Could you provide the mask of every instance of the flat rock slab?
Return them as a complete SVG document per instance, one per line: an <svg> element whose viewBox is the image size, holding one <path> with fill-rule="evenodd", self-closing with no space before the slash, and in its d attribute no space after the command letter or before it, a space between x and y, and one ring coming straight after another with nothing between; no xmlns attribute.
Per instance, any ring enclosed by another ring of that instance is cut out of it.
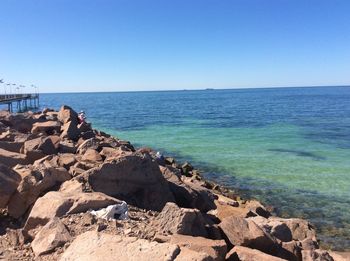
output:
<svg viewBox="0 0 350 261"><path fill-rule="evenodd" d="M236 246L226 255L226 260L231 261L284 261L287 259L283 259L273 256L269 255L257 250L241 246Z"/></svg>
<svg viewBox="0 0 350 261"><path fill-rule="evenodd" d="M59 261L98 261L102 260L106 261L123 260L135 261L144 260L154 261L155 260L174 260L180 251L179 247L176 245L165 243L161 244L156 242L151 242L133 237L122 237L118 235L114 235L92 231L90 231L78 236L67 249L61 257Z"/></svg>

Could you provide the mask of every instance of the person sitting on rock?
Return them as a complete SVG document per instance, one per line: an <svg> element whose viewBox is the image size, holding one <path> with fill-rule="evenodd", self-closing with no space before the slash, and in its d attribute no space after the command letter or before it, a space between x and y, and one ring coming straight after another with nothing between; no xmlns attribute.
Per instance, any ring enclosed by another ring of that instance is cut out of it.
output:
<svg viewBox="0 0 350 261"><path fill-rule="evenodd" d="M78 115L78 121L80 125L82 123L85 122L86 118L85 113L84 111L80 111Z"/></svg>

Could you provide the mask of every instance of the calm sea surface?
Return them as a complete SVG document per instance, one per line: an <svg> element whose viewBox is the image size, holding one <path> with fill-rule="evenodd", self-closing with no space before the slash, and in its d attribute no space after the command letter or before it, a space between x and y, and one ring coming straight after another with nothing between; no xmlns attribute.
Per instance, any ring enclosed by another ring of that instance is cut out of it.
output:
<svg viewBox="0 0 350 261"><path fill-rule="evenodd" d="M173 155L182 160L188 160L206 173L206 177L234 188L247 197L253 197L276 207L276 213L284 217L301 217L310 219L317 227L320 238L328 245L337 249L350 249L350 87L324 87L316 88L247 89L243 90L174 91L164 92L51 94L42 94L40 106L58 109L63 104L68 104L76 110L84 110L93 126L140 146L150 146L168 155Z"/></svg>

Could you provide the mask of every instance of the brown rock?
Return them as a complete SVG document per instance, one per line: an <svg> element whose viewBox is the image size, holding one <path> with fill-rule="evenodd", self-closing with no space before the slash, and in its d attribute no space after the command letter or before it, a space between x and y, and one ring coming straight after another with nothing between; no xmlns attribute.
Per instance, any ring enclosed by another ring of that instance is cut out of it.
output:
<svg viewBox="0 0 350 261"><path fill-rule="evenodd" d="M9 167L13 167L18 164L27 164L28 161L27 160L26 155L18 153L5 150L1 148L0 149L0 164L3 164Z"/></svg>
<svg viewBox="0 0 350 261"><path fill-rule="evenodd" d="M75 146L73 142L68 140L62 140L64 141L60 141L59 145L59 149L58 149L60 153L74 153L72 154L76 153L77 148Z"/></svg>
<svg viewBox="0 0 350 261"><path fill-rule="evenodd" d="M251 248L258 249L264 252L269 253L273 252L278 247L274 239L264 231L255 223L251 220L232 216L224 219L219 225L220 228L224 233L232 245L239 246L246 246Z"/></svg>
<svg viewBox="0 0 350 261"><path fill-rule="evenodd" d="M128 260L132 261L147 260L151 261L156 260L174 260L180 251L178 246L166 243L160 244L156 242L151 242L133 237L122 237L118 235L112 235L104 233L100 233L95 231L89 231L82 234L77 237L63 254L60 259L60 261L68 261L72 260L77 261L83 261L87 260L92 261L97 261L102 260L106 261L119 260Z"/></svg>
<svg viewBox="0 0 350 261"><path fill-rule="evenodd" d="M330 256L331 255L334 260L335 261L346 261L350 260L350 253L349 251L345 252L331 251L329 251Z"/></svg>
<svg viewBox="0 0 350 261"><path fill-rule="evenodd" d="M231 261L281 261L286 260L273 256L269 255L260 251L241 246L236 246L226 255L226 260Z"/></svg>
<svg viewBox="0 0 350 261"><path fill-rule="evenodd" d="M133 152L127 151L126 151L120 148L121 147L116 148L108 147L103 147L100 153L101 156L105 158L105 162L110 162L124 156L131 155L132 153Z"/></svg>
<svg viewBox="0 0 350 261"><path fill-rule="evenodd" d="M2 164L0 164L0 208L5 208L10 198L15 191L20 182L21 178L21 176L13 170Z"/></svg>
<svg viewBox="0 0 350 261"><path fill-rule="evenodd" d="M83 169L75 166L71 166L69 170L69 173L74 177L78 176L84 173L86 170Z"/></svg>
<svg viewBox="0 0 350 261"><path fill-rule="evenodd" d="M44 122L38 122L34 123L32 129L31 128L31 133L36 134L40 133L44 133L47 135L51 135L55 133L59 133L61 126L61 125L59 122L55 121L46 121Z"/></svg>
<svg viewBox="0 0 350 261"><path fill-rule="evenodd" d="M32 163L36 160L37 160L47 155L56 154L56 150L54 144L53 146L52 140L48 137L41 137L33 139L32 139L25 142L23 147L24 151L24 152L27 156L28 161Z"/></svg>
<svg viewBox="0 0 350 261"><path fill-rule="evenodd" d="M306 220L295 218L286 219L277 217L271 217L268 219L258 217L249 218L256 223L266 231L275 237L284 242L288 242L292 240L301 241L307 239L311 239L312 241L316 241L316 233L314 227Z"/></svg>
<svg viewBox="0 0 350 261"><path fill-rule="evenodd" d="M83 192L83 183L80 182L76 179L71 179L61 184L59 191L62 192L71 194L74 193L78 193Z"/></svg>
<svg viewBox="0 0 350 261"><path fill-rule="evenodd" d="M61 123L66 123L70 121L74 123L75 123L76 127L78 123L78 115L71 107L64 105L60 108L60 109L57 116L59 121L63 122Z"/></svg>
<svg viewBox="0 0 350 261"><path fill-rule="evenodd" d="M60 167L59 162L59 157L56 155L49 155L37 160L33 163L33 167L42 169L43 168L58 168Z"/></svg>
<svg viewBox="0 0 350 261"><path fill-rule="evenodd" d="M102 162L102 158L101 155L95 150L90 148L88 149L87 149L82 158L83 161L97 162Z"/></svg>
<svg viewBox="0 0 350 261"><path fill-rule="evenodd" d="M61 139L60 140L60 136L56 135L52 135L48 137L51 139L51 140L56 150L57 151L58 151Z"/></svg>
<svg viewBox="0 0 350 261"><path fill-rule="evenodd" d="M174 260L179 261L212 261L213 259L206 253L202 252L198 252L185 247L181 247L183 248L180 248L180 252L176 257Z"/></svg>
<svg viewBox="0 0 350 261"><path fill-rule="evenodd" d="M207 232L205 228L205 224L202 215L198 210L192 209L180 208L174 203L168 202L155 220L152 226L152 231L154 231L161 235L168 235L179 234L186 235L208 237Z"/></svg>
<svg viewBox="0 0 350 261"><path fill-rule="evenodd" d="M175 201L166 181L160 171L157 163L153 161L149 155L134 154L134 155L119 158L111 163L105 163L101 166L90 170L86 172L90 184L94 191L98 191L114 197L122 199L141 208L156 210L161 210L166 203Z"/></svg>
<svg viewBox="0 0 350 261"><path fill-rule="evenodd" d="M301 252L302 248L301 247L301 243L297 241L291 241L289 242L282 242L282 248L279 252L278 256L282 258L284 258L291 261L302 261L302 257Z"/></svg>
<svg viewBox="0 0 350 261"><path fill-rule="evenodd" d="M77 150L77 154L78 153L83 155L89 148L97 150L99 147L99 140L95 138L93 138L83 141L83 143L79 145L79 146Z"/></svg>
<svg viewBox="0 0 350 261"><path fill-rule="evenodd" d="M225 260L225 257L227 253L227 248L226 244L224 240L213 240L201 237L194 237L192 236L175 234L171 238L169 242L170 243L175 244L180 246L181 250L184 248L188 248L194 251L198 252L202 252L207 254L212 258L211 260L219 261L220 260Z"/></svg>
<svg viewBox="0 0 350 261"><path fill-rule="evenodd" d="M302 261L334 261L333 257L326 251L318 249L314 250L302 250Z"/></svg>
<svg viewBox="0 0 350 261"><path fill-rule="evenodd" d="M27 167L27 176L22 177L22 179L17 189L10 199L8 205L8 211L11 216L15 218L18 218L24 214L27 210L36 200L41 194L47 191L53 187L71 178L68 172L63 168L44 168Z"/></svg>
<svg viewBox="0 0 350 261"><path fill-rule="evenodd" d="M59 165L63 167L68 170L70 169L70 167L74 165L77 161L74 154L68 153L64 153L59 155L59 159L58 161Z"/></svg>
<svg viewBox="0 0 350 261"><path fill-rule="evenodd" d="M80 133L75 122L71 121L65 122L61 129L62 132L60 137L62 138L60 139L67 138L74 141L78 140Z"/></svg>
<svg viewBox="0 0 350 261"><path fill-rule="evenodd" d="M54 217L60 217L66 214L72 214L84 212L88 211L89 209L96 210L108 206L108 205L120 203L121 202L116 199L108 196L102 193L95 192L91 193L87 193L77 192L72 190L70 191L67 190L62 192L52 191L47 193L36 201L30 213L24 228L27 232L39 225L45 225L48 221Z"/></svg>
<svg viewBox="0 0 350 261"><path fill-rule="evenodd" d="M214 201L214 195L208 190L202 187L192 183L184 183L181 179L181 175L180 171L170 166L165 167L159 166L164 178L168 181L169 187L174 196L176 202L178 206L186 208L194 208L198 209L203 212L206 212L211 209L216 208Z"/></svg>
<svg viewBox="0 0 350 261"><path fill-rule="evenodd" d="M63 246L67 242L71 240L71 237L64 224L60 220L59 218L53 218L43 227L41 229L35 237L31 245L33 251L36 256L49 253L53 251L57 247Z"/></svg>

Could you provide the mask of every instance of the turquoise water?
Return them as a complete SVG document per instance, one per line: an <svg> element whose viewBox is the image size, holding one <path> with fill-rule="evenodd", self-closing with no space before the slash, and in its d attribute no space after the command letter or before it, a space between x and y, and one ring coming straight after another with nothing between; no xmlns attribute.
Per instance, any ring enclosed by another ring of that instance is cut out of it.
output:
<svg viewBox="0 0 350 261"><path fill-rule="evenodd" d="M68 104L77 110L85 110L89 119L96 127L140 146L150 146L168 155L173 155L182 160L189 160L198 168L203 170L206 177L233 188L247 197L253 197L273 206L277 214L286 217L301 217L310 219L317 227L320 239L327 245L335 249L350 249L350 87L324 87L322 88L300 88L198 91L74 94L46 94L41 97L41 106L58 108L62 104Z"/></svg>

